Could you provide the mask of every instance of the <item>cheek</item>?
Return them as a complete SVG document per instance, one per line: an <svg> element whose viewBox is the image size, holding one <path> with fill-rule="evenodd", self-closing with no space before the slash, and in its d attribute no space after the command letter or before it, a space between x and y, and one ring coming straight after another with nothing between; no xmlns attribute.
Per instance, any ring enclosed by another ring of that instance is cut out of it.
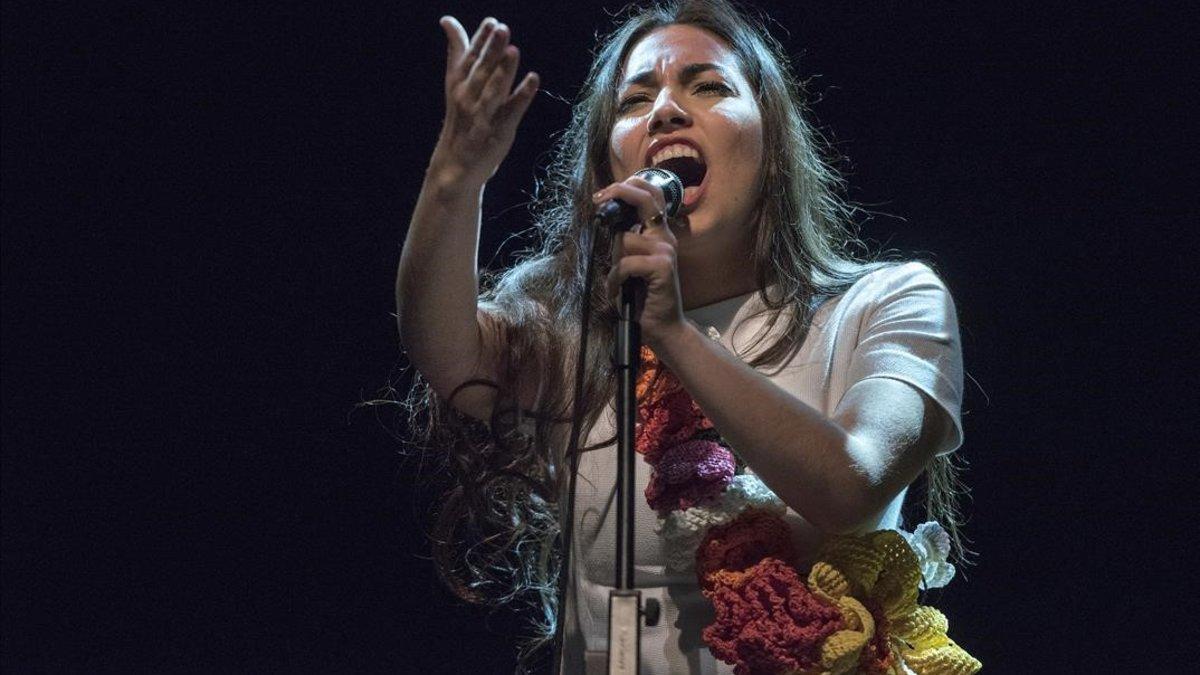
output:
<svg viewBox="0 0 1200 675"><path fill-rule="evenodd" d="M712 109L716 116L710 121L714 124L709 128L714 132L710 137L720 145L724 156L736 158L734 165L740 169L745 162L761 158L763 145L761 116L756 105L743 99L730 99Z"/></svg>
<svg viewBox="0 0 1200 675"><path fill-rule="evenodd" d="M731 191L727 193L726 202L729 208L736 210L748 207L758 193L760 188L764 148L761 119L754 108L743 108L726 111L723 127L725 131L724 138L726 156L733 160L723 163Z"/></svg>
<svg viewBox="0 0 1200 675"><path fill-rule="evenodd" d="M753 162L752 166L756 167L760 165L763 148L762 127L760 117L752 111L731 119L732 140L741 159L745 162Z"/></svg>
<svg viewBox="0 0 1200 675"><path fill-rule="evenodd" d="M746 194L749 201L755 201L755 198L751 196L759 193L763 176L763 164L764 146L761 125L757 119L744 128L742 147L745 153L742 163L745 171L749 174L749 182Z"/></svg>
<svg viewBox="0 0 1200 675"><path fill-rule="evenodd" d="M620 181L632 174L633 168L639 166L637 137L635 133L636 123L627 121L617 122L612 131L609 146L610 162L615 180Z"/></svg>

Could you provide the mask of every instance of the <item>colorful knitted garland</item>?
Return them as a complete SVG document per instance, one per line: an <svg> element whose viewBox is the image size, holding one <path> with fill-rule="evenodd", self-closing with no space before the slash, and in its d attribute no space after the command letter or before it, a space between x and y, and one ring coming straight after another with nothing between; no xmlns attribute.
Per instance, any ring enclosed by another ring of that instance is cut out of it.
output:
<svg viewBox="0 0 1200 675"><path fill-rule="evenodd" d="M648 347L642 347L642 370L637 387L639 405L635 448L653 468L645 499L659 513L658 532L663 537L668 568L678 571L694 568L702 593L713 603L717 620L703 631L703 638L715 657L733 666L737 675L833 675L845 673L916 673L920 675L969 675L983 666L947 637L948 621L937 609L917 604L919 585L929 588L945 585L953 575L947 535L936 522L924 523L911 534L887 529L863 535L831 537L820 549L806 576L798 570L790 530L784 520L785 504L754 476L740 472L737 459L679 381Z"/></svg>

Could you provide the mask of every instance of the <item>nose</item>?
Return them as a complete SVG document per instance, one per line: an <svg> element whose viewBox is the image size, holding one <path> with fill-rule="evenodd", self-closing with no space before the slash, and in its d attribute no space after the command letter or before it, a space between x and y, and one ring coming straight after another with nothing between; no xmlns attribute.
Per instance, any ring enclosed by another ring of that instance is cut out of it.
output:
<svg viewBox="0 0 1200 675"><path fill-rule="evenodd" d="M652 134L661 132L666 133L678 128L686 128L692 124L692 118L675 100L669 88L664 88L656 102L648 123L648 132Z"/></svg>

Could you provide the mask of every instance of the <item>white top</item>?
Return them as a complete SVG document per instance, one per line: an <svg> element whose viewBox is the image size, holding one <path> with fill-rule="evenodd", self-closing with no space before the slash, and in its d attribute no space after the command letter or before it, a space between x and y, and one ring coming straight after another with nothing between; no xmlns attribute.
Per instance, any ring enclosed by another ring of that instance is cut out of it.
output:
<svg viewBox="0 0 1200 675"><path fill-rule="evenodd" d="M854 384L870 377L886 377L906 382L930 396L953 421L953 439L944 453L960 447L963 437L960 415L963 387L963 366L955 307L947 288L928 266L916 261L876 271L862 278L845 293L829 300L818 311L803 346L778 374L769 375L777 366L760 368L775 384L830 417L847 390ZM608 594L614 579L616 445L581 454L577 484L572 568L575 576L565 612L566 643L563 673L602 673L607 643ZM711 605L700 592L693 572L674 572L666 568L661 539L655 532L656 514L641 496L649 480L650 466L639 457L636 462L635 585L643 590L643 599L656 598L662 605L659 625L642 629L642 672L646 675L732 673L732 666L716 661L701 640L701 630L713 620ZM749 317L763 305L755 292L684 312L687 318L712 337L714 328L720 342L747 362L774 342L787 323L781 318L765 339L749 352L759 331L766 329L767 316ZM818 548L822 535L794 510L786 512L800 555ZM906 488L862 530L897 528ZM583 442L586 446L604 441L615 435L615 407L611 403Z"/></svg>

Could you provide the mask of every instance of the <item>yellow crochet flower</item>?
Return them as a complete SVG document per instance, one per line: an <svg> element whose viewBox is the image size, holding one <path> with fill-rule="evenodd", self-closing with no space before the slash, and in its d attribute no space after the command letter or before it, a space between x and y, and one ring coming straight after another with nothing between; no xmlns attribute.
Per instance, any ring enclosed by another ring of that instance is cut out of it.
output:
<svg viewBox="0 0 1200 675"><path fill-rule="evenodd" d="M869 672L905 673L896 656L916 675L971 675L982 669L982 664L947 637L948 621L936 608L916 604L921 573L916 555L900 534L893 530L881 530L864 535L832 537L823 545L809 574L809 585L815 595L835 604L842 610L847 628L828 637L822 647L822 675L848 674L869 663ZM890 648L891 654L878 652L883 643Z"/></svg>

